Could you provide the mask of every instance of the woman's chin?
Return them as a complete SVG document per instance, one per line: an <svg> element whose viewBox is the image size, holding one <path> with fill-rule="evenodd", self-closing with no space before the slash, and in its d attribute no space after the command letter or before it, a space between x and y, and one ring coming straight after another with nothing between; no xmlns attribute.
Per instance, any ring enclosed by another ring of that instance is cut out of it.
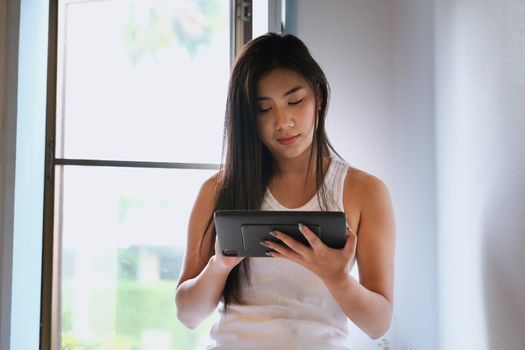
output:
<svg viewBox="0 0 525 350"><path fill-rule="evenodd" d="M279 148L272 150L274 152L272 152L275 158L287 159L291 159L298 158L304 156L309 156L309 147L306 147L302 146L304 147L295 147Z"/></svg>

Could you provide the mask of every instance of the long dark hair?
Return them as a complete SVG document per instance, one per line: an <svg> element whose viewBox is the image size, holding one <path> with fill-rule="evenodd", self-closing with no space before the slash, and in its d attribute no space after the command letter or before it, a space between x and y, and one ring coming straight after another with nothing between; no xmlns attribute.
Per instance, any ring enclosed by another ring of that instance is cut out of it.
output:
<svg viewBox="0 0 525 350"><path fill-rule="evenodd" d="M256 120L257 110L257 84L261 77L276 68L290 69L301 75L308 83L314 94L317 114L309 162L315 161L316 179L321 208L326 208L326 200L323 182L323 158L331 152L337 155L327 138L325 130L325 120L328 106L330 90L326 77L318 64L311 56L308 49L301 40L290 34L267 33L248 42L243 48L234 65L229 83L224 127L223 164L220 171L217 192L216 210L232 209L243 210L260 210L267 188L275 170L271 153L262 142L259 137ZM227 279L222 298L225 308L232 302L242 303L241 293L240 273L244 273L249 283L249 260L245 259L232 270ZM209 226L213 222L210 217Z"/></svg>

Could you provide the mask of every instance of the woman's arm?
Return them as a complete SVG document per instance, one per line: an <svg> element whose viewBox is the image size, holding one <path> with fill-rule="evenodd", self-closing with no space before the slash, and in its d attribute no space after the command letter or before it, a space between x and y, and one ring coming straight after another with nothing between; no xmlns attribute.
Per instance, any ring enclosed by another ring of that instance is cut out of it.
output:
<svg viewBox="0 0 525 350"><path fill-rule="evenodd" d="M340 281L340 286L334 285L329 287L332 291L334 298L342 300L340 304L347 315L362 329L371 337L377 339L389 329L393 311L393 294L394 280L396 227L393 206L388 188L380 179L367 174L361 174L364 178L361 182L360 192L361 211L357 239L356 257L359 275L359 283L350 274ZM345 207L348 207L352 197L347 195ZM349 291L346 297L340 293L341 289Z"/></svg>
<svg viewBox="0 0 525 350"><path fill-rule="evenodd" d="M206 227L215 209L216 196L217 174L204 183L200 191L190 217L186 252L180 277L177 285L176 296L177 316L180 321L189 328L194 328L214 311L220 300L229 273L243 258L226 257L221 254L210 256L210 249L214 239L213 220L210 227ZM207 230L201 249L199 249L200 242L203 232ZM215 252L220 251L217 240L215 244Z"/></svg>
<svg viewBox="0 0 525 350"><path fill-rule="evenodd" d="M393 311L394 252L395 248L395 223L393 207L387 186L379 179L363 172L359 172L353 176L348 175L345 184L345 212L349 208L352 200L358 199L361 209L357 238L356 257L359 274L359 281L357 281L349 274L342 275L339 279L328 281L327 287L348 317L360 328L372 338L376 339L380 337L389 329Z"/></svg>
<svg viewBox="0 0 525 350"><path fill-rule="evenodd" d="M267 241L269 247L276 250L274 256L286 258L305 266L321 278L337 302L350 320L371 337L377 339L388 330L392 318L395 233L394 215L389 193L385 184L376 178L367 174L361 176L362 180L358 190L350 188L352 180L345 183L345 198L354 201L359 200L361 209L358 234L349 229L346 246L342 249L331 249L306 227L301 230L312 247L307 247L278 231L277 235L286 245L280 245ZM350 275L348 270L354 255L357 259L359 274L359 283ZM349 207L349 200L345 200L345 212ZM352 195L346 195L349 191Z"/></svg>

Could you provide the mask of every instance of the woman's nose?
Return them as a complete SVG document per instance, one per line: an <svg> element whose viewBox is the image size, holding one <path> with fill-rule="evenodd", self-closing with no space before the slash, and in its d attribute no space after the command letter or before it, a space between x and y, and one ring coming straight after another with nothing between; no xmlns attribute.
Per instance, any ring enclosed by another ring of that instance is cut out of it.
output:
<svg viewBox="0 0 525 350"><path fill-rule="evenodd" d="M285 129L293 126L294 124L292 117L289 114L282 110L277 110L275 114L275 127L278 131L279 130Z"/></svg>

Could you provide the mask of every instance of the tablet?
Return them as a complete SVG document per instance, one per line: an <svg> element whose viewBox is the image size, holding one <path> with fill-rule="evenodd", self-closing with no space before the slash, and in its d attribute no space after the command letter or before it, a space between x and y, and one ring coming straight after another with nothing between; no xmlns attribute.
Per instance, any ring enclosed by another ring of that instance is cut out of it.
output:
<svg viewBox="0 0 525 350"><path fill-rule="evenodd" d="M339 249L343 247L346 241L346 228L347 220L344 212L291 211L218 210L214 214L215 227L223 255L228 256L257 257L267 257L266 252L270 250L259 243L264 240L281 241L268 233L274 230L283 232L306 245L310 245L297 227L299 222L310 228L324 243L330 247Z"/></svg>

